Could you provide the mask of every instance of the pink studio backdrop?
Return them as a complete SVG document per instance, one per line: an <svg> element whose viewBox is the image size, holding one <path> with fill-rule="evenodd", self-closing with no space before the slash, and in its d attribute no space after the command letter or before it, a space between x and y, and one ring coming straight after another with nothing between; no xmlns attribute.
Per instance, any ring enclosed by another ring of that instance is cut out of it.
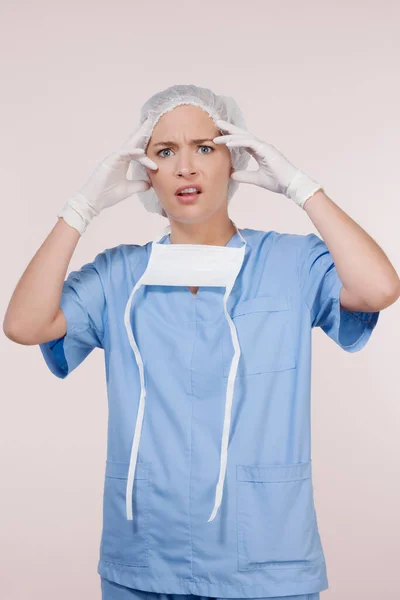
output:
<svg viewBox="0 0 400 600"><path fill-rule="evenodd" d="M2 262L1 306L3 315L19 277L56 222L56 214L69 196L84 184L100 160L121 145L138 124L140 106L152 93L177 83L193 83L236 98L244 113L251 132L275 145L292 162L324 185L326 193L376 240L399 271L400 265L399 225L400 53L400 3L352 0L323 3L315 1L183 2L52 2L4 1L0 9L0 96L2 231L0 238ZM70 377L60 381L48 371L38 347L14 344L3 335L0 340L1 368L0 458L2 478L0 498L0 567L1 597L5 600L100 599L100 579L96 572L100 540L103 481L106 452L107 403L102 352L96 349ZM371 600L397 597L400 548L399 420L400 408L399 359L400 303L384 310L367 346L356 354L345 353L320 330L313 330L312 451L316 508L327 564L330 588L320 595L325 600ZM123 243L144 243L160 235L168 220L145 211L136 195L99 215L80 240L68 271L79 268L102 250ZM285 197L243 183L230 204L230 216L238 226L303 234L317 232L307 214Z"/></svg>

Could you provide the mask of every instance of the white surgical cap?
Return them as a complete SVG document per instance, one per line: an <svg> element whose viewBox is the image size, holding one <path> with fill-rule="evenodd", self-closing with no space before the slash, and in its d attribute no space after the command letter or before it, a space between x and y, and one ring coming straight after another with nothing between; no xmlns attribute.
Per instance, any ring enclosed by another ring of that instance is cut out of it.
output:
<svg viewBox="0 0 400 600"><path fill-rule="evenodd" d="M150 118L150 126L148 135L143 138L143 149L146 149L149 140L156 124L162 115L180 105L187 104L198 106L208 113L215 123L219 118L246 130L245 120L242 113L236 102L232 97L214 94L210 89L191 85L174 85L151 96L141 108L140 126L146 119ZM152 186L147 191L137 193L140 200L148 212L158 213L163 216L163 208ZM233 170L245 170L251 157L245 149L241 148L230 148ZM131 180L150 180L144 166L136 160L131 160ZM240 183L230 178L228 186L228 204Z"/></svg>

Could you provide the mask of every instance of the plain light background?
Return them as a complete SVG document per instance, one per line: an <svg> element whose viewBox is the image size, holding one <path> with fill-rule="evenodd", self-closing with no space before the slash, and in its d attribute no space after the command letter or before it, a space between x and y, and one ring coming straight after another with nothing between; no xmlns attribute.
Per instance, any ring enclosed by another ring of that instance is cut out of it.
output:
<svg viewBox="0 0 400 600"><path fill-rule="evenodd" d="M93 1L55 2L14 0L0 4L0 97L1 255L2 259L0 307L3 315L20 276L57 221L56 215L69 196L82 186L103 157L119 147L138 126L140 106L155 92L177 83L192 83L235 98L244 112L249 131L275 145L289 160L323 185L326 193L373 237L386 253L396 269L400 270L399 208L400 5L394 1L233 1L163 2ZM96 571L101 531L103 485L106 454L107 403L103 354L98 348L64 381L50 374L38 347L14 344L1 332L1 396L0 587L3 600L100 599L100 579ZM400 402L399 368L400 302L381 312L380 320L365 349L353 354L343 351L319 329L313 329L312 450L315 502L331 587L320 595L325 600L368 600L397 597L400 548L399 424ZM169 221L144 209L136 195L99 215L79 242L68 272L92 260L98 252L122 243L145 243L159 236ZM305 234L317 231L307 214L284 196L243 183L230 203L229 215L239 227Z"/></svg>

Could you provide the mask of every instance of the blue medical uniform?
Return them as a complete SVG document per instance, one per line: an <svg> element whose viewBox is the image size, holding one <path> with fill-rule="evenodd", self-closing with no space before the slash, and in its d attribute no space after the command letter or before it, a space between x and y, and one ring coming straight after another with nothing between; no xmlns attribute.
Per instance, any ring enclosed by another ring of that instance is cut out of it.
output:
<svg viewBox="0 0 400 600"><path fill-rule="evenodd" d="M152 245L123 244L99 253L92 262L69 274L64 284L60 304L68 323L65 337L39 345L47 364L54 374L63 379L97 347L104 350L109 412L107 454L105 469L103 525L98 572L102 578L117 585L152 593L197 595L217 598L318 597L318 593L328 588L327 570L314 507L310 430L311 359L312 328L319 327L347 353L363 349L378 320L379 312L346 311L340 308L341 282L326 244L316 234L301 235L245 228L240 231L247 241L245 259L226 305L237 330L241 352L234 388L226 475L222 502L215 520L207 522L214 503L216 482L218 478L227 381L234 351L228 322L223 312L224 287L201 287L195 296L184 286L143 285L136 291L130 322L144 365L147 395L132 497L133 520L126 519L125 498L129 461L140 396L139 372L124 324L124 312L130 293L147 266ZM237 248L243 243L236 231L226 245ZM168 233L158 243L170 244Z"/></svg>

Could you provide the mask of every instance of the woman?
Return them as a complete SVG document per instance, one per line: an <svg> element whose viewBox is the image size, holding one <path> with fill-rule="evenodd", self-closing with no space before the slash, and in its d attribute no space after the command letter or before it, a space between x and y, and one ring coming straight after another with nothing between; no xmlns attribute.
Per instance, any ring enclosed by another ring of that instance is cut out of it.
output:
<svg viewBox="0 0 400 600"><path fill-rule="evenodd" d="M399 278L387 258L373 240L324 194L321 186L295 167L271 145L248 133L238 106L233 100L195 86L174 86L151 97L142 109L141 125L120 150L103 160L87 183L61 210L59 221L29 265L12 296L3 328L10 339L25 344L39 344L47 364L56 377L65 378L96 347L104 349L109 407L109 429L104 494L104 517L99 566L104 600L182 595L221 598L284 598L316 600L329 583L314 507L310 449L310 399L311 329L318 326L343 349L352 353L365 347L381 311L399 298ZM64 279L75 246L94 216L136 192L147 210L168 216L171 231L156 243L120 245L103 251L91 262ZM246 228L238 230L228 215L228 204L241 181L285 195L306 211L327 242L314 235L287 234ZM258 171L243 171L251 154L260 163ZM130 160L137 178L125 179Z"/></svg>

